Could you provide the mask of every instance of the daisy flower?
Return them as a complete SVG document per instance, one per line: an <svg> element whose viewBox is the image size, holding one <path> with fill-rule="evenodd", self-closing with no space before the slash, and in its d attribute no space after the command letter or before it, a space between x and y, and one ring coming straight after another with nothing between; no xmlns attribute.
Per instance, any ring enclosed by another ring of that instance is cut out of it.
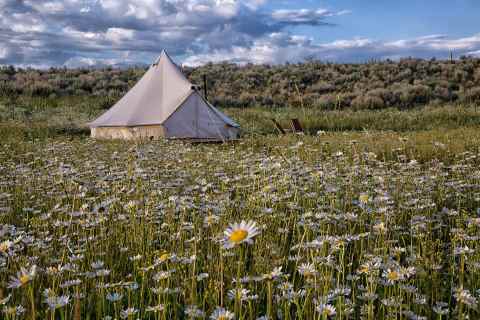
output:
<svg viewBox="0 0 480 320"><path fill-rule="evenodd" d="M366 193L361 193L359 197L359 201L364 204L368 203L369 201L369 195Z"/></svg>
<svg viewBox="0 0 480 320"><path fill-rule="evenodd" d="M216 215L212 214L205 217L203 221L204 227L208 227L212 226L212 225L217 223L220 219L220 217Z"/></svg>
<svg viewBox="0 0 480 320"><path fill-rule="evenodd" d="M318 312L323 316L331 317L335 315L336 313L336 308L333 306L329 304L319 304L316 308L317 312Z"/></svg>
<svg viewBox="0 0 480 320"><path fill-rule="evenodd" d="M21 270L17 273L17 277L11 277L11 279L8 285L8 288L19 288L33 280L36 275L37 271L37 269L36 265L33 265L30 270L28 270L22 267Z"/></svg>
<svg viewBox="0 0 480 320"><path fill-rule="evenodd" d="M456 298L457 302L465 305L470 308L476 308L478 303L477 299L467 290L462 288L457 288L454 293L454 297Z"/></svg>
<svg viewBox="0 0 480 320"><path fill-rule="evenodd" d="M302 275L306 277L309 277L317 275L318 272L317 271L313 263L302 263L298 268L298 272Z"/></svg>
<svg viewBox="0 0 480 320"><path fill-rule="evenodd" d="M210 315L210 319L213 320L229 320L234 319L235 314L223 308L219 307L217 307L214 312Z"/></svg>
<svg viewBox="0 0 480 320"><path fill-rule="evenodd" d="M6 305L9 301L11 298L11 294L8 295L8 296L2 299L0 299L0 305Z"/></svg>
<svg viewBox="0 0 480 320"><path fill-rule="evenodd" d="M106 295L106 299L111 302L116 302L121 300L123 296L123 295L116 292L111 292L113 293L109 293Z"/></svg>
<svg viewBox="0 0 480 320"><path fill-rule="evenodd" d="M46 297L45 302L49 307L52 311L53 310L64 307L65 306L70 302L70 298L68 295L58 296L53 295L51 296Z"/></svg>
<svg viewBox="0 0 480 320"><path fill-rule="evenodd" d="M242 288L243 289L232 289L228 291L227 295L230 300L234 300L237 298L238 298L242 301L248 300L247 299L248 295L250 291Z"/></svg>
<svg viewBox="0 0 480 320"><path fill-rule="evenodd" d="M274 268L274 270L270 273L264 274L263 277L264 279L271 280L275 280L282 276L283 275L282 270L282 266Z"/></svg>
<svg viewBox="0 0 480 320"><path fill-rule="evenodd" d="M194 305L190 305L185 308L185 314L191 318L204 318L205 316L205 315L204 311L203 311L196 306Z"/></svg>
<svg viewBox="0 0 480 320"><path fill-rule="evenodd" d="M15 306L7 307L3 309L3 313L4 313L8 316L12 316L14 317L22 315L26 310L22 305L18 305L20 306Z"/></svg>
<svg viewBox="0 0 480 320"><path fill-rule="evenodd" d="M234 223L230 225L224 232L224 248L232 248L238 245L243 243L252 244L253 242L253 238L260 233L254 221L249 221L247 222L242 220L240 223Z"/></svg>
<svg viewBox="0 0 480 320"><path fill-rule="evenodd" d="M164 310L164 305L160 304L155 306L150 306L145 309L146 312L151 312L156 313Z"/></svg>
<svg viewBox="0 0 480 320"><path fill-rule="evenodd" d="M134 314L138 313L138 310L132 307L121 311L120 313L120 317L123 319L126 319L130 317L131 316L136 315Z"/></svg>
<svg viewBox="0 0 480 320"><path fill-rule="evenodd" d="M383 276L386 280L388 284L394 284L395 282L403 280L403 275L398 271L394 269L386 269L388 270L384 271Z"/></svg>
<svg viewBox="0 0 480 320"><path fill-rule="evenodd" d="M5 253L13 246L13 242L8 240L1 242L0 245L0 253Z"/></svg>

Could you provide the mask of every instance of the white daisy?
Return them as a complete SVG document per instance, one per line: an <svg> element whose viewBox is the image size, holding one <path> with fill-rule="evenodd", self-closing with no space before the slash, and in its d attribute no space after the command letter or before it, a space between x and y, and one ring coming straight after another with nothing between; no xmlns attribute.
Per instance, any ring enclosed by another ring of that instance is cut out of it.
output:
<svg viewBox="0 0 480 320"><path fill-rule="evenodd" d="M231 312L223 308L219 307L217 307L214 312L210 315L210 319L213 320L227 320L234 319L235 315Z"/></svg>
<svg viewBox="0 0 480 320"><path fill-rule="evenodd" d="M316 276L318 272L317 271L314 264L312 263L302 263L298 268L299 273L304 276L307 277Z"/></svg>
<svg viewBox="0 0 480 320"><path fill-rule="evenodd" d="M319 312L322 316L333 317L336 313L336 308L333 306L329 304L318 304L316 308L317 312Z"/></svg>
<svg viewBox="0 0 480 320"><path fill-rule="evenodd" d="M224 248L231 248L235 246L243 243L252 244L253 242L253 238L260 233L256 225L256 222L252 221L245 222L243 219L240 223L236 223L230 224L228 228L224 232Z"/></svg>
<svg viewBox="0 0 480 320"><path fill-rule="evenodd" d="M164 310L164 305L160 304L155 306L150 306L145 309L146 312L151 312L156 313Z"/></svg>
<svg viewBox="0 0 480 320"><path fill-rule="evenodd" d="M33 265L30 270L28 270L22 267L21 270L17 273L17 277L11 277L9 284L8 283L8 288L19 288L33 280L36 275L37 271L37 269L36 265Z"/></svg>
<svg viewBox="0 0 480 320"><path fill-rule="evenodd" d="M113 293L109 293L106 295L106 299L111 302L115 302L120 301L123 297L123 295L116 292L111 292Z"/></svg>
<svg viewBox="0 0 480 320"><path fill-rule="evenodd" d="M138 313L138 310L132 307L121 311L120 313L120 317L123 319L126 319L130 317L131 316L136 315L134 314Z"/></svg>
<svg viewBox="0 0 480 320"><path fill-rule="evenodd" d="M250 291L246 289L241 288L239 289L232 289L228 291L227 295L230 300L234 300L238 298L241 300L239 301L243 301L247 300L248 295Z"/></svg>

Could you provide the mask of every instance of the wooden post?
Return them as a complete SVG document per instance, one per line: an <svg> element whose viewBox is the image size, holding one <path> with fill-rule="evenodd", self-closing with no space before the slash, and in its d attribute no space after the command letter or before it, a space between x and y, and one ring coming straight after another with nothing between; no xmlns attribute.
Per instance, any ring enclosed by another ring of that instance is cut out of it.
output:
<svg viewBox="0 0 480 320"><path fill-rule="evenodd" d="M206 74L203 75L204 89L204 96L206 100L208 100L208 96L207 92L208 94L207 87L207 78Z"/></svg>

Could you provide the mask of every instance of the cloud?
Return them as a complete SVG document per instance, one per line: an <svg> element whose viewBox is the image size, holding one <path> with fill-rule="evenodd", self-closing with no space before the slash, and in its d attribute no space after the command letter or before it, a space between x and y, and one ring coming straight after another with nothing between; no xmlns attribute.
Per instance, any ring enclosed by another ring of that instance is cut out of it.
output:
<svg viewBox="0 0 480 320"><path fill-rule="evenodd" d="M465 38L451 39L443 35L433 35L412 39L393 41L386 41L364 38L340 40L327 43L317 43L306 35L292 33L300 25L313 27L334 26L335 18L351 12L319 9L272 10L267 6L268 0L20 0L0 0L0 64L8 64L38 66L77 66L110 65L120 63L150 63L163 47L172 55L183 58L186 64L196 65L211 61L233 61L241 63L270 63L297 62L309 57L332 61L363 61L373 58L396 57L409 55L423 57L446 56L451 49L458 55L463 54L478 55L480 48L478 35Z"/></svg>
<svg viewBox="0 0 480 320"><path fill-rule="evenodd" d="M476 50L478 51L472 51L467 53L468 56L479 57L480 59L480 50Z"/></svg>
<svg viewBox="0 0 480 320"><path fill-rule="evenodd" d="M359 38L347 40L339 40L328 43L318 44L307 38L291 35L287 33L276 33L256 41L248 48L235 46L230 49L216 50L211 53L206 54L192 55L185 60L184 65L197 66L211 61L216 62L229 61L237 63L249 63L270 64L290 62L299 62L309 58L337 62L365 62L372 59L396 59L411 56L423 58L429 58L434 57L447 58L452 50L456 56L463 55L480 56L480 34L465 38L451 39L443 35L433 35L406 40L390 41L382 41L365 38Z"/></svg>
<svg viewBox="0 0 480 320"><path fill-rule="evenodd" d="M275 10L271 15L274 21L285 24L297 25L310 25L315 26L329 24L324 20L329 17L341 15L349 13L348 11L335 12L324 9L311 10L309 9L302 9L298 10Z"/></svg>
<svg viewBox="0 0 480 320"><path fill-rule="evenodd" d="M315 10L284 10L270 11L264 6L269 0L21 0L0 0L0 42L2 46L1 64L34 65L72 65L72 61L79 61L88 64L92 61L108 61L122 58L124 52L131 52L132 61L143 62L150 61L163 48L167 48L173 56L200 55L212 52L227 52L243 48L248 51L261 41L269 38L271 34L287 32L289 26L327 24L326 20L338 13L321 9Z"/></svg>

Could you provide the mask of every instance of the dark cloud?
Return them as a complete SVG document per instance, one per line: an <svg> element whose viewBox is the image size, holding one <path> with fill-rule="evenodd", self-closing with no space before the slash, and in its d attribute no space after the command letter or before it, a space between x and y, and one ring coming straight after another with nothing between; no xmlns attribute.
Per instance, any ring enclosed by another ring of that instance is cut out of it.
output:
<svg viewBox="0 0 480 320"><path fill-rule="evenodd" d="M61 65L68 61L115 61L128 55L134 62L135 56L139 59L150 59L163 48L167 48L172 54L181 56L204 54L212 51L229 50L234 47L252 47L256 41L287 29L289 25L307 24L318 25L334 13L319 10L311 11L265 12L259 9L266 0L187 0L181 1L153 0L0 0L0 41L4 47L0 54L0 63L5 64L36 65Z"/></svg>
<svg viewBox="0 0 480 320"><path fill-rule="evenodd" d="M316 10L304 9L298 10L276 10L271 14L272 20L276 22L280 25L308 25L315 26L330 25L334 25L331 23L326 21L327 18L334 16L342 15L348 13L347 11L338 12L334 12L327 10L320 9Z"/></svg>
<svg viewBox="0 0 480 320"><path fill-rule="evenodd" d="M36 66L94 64L138 63L150 61L165 47L172 55L186 57L186 63L197 64L212 60L227 60L239 62L278 63L289 61L299 61L307 57L336 61L363 61L371 58L394 57L400 55L441 56L453 48L456 52L478 54L480 50L477 37L450 40L442 36L432 36L405 41L381 42L364 39L356 39L316 45L310 38L290 34L291 27L300 25L319 26L333 25L333 17L347 13L320 9L286 10L267 11L262 5L268 0L47 0L0 0L0 64L32 65Z"/></svg>

